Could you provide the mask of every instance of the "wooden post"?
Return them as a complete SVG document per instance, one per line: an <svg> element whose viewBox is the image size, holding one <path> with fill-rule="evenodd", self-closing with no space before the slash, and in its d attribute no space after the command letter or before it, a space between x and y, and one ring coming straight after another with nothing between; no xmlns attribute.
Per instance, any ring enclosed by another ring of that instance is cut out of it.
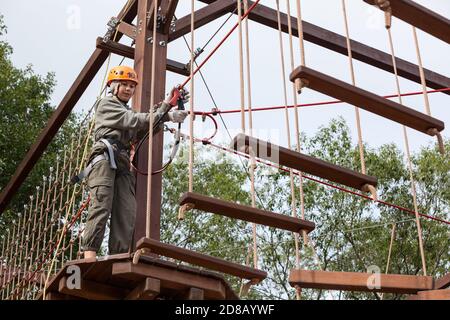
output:
<svg viewBox="0 0 450 320"><path fill-rule="evenodd" d="M135 60L135 68L140 82L137 88L133 103L133 108L140 112L148 112L150 107L150 101L151 91L154 87L155 93L155 101L158 102L164 100L165 92L166 70L167 58L167 44L168 36L158 31L156 39L152 39L153 33L151 29L147 28L147 12L151 16L153 11L152 2L156 1L160 4L162 0L138 0L138 6L137 31L136 39ZM134 236L134 244L138 240L145 236L146 214L147 176L137 174L136 192L137 212ZM152 182L151 224L150 237L156 240L160 240L160 221L161 205L162 183L162 174L153 175ZM153 136L153 171L162 167L163 153L163 132L161 130ZM148 144L144 143L138 155L138 164L139 168L147 168L148 156ZM156 41L156 55L155 86L151 82L152 41Z"/></svg>

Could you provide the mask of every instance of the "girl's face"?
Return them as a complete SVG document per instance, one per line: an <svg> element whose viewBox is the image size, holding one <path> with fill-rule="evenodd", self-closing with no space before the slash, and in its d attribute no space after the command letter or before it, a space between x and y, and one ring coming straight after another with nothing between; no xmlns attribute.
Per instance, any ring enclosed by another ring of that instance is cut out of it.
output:
<svg viewBox="0 0 450 320"><path fill-rule="evenodd" d="M128 102L134 94L135 93L136 85L133 81L121 81L119 87L118 91L117 96L119 99L125 102Z"/></svg>

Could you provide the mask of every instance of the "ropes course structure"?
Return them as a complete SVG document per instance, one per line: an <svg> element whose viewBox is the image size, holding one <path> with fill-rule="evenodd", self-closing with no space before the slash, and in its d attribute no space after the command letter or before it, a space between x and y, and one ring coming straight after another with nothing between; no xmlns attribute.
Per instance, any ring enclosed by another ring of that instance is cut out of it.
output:
<svg viewBox="0 0 450 320"><path fill-rule="evenodd" d="M87 163L87 151L92 145L95 105L105 92L104 79L97 100L80 123L79 127L46 175L0 240L0 295L2 300L129 299L236 299L242 297L268 277L268 271L260 269L258 246L258 228L266 226L292 233L296 265L290 272L288 281L300 301L303 289L314 289L371 292L405 294L410 299L450 299L450 273L437 279L428 273L421 221L425 220L448 227L450 222L437 213L431 215L420 212L411 156L408 130L412 129L436 138L440 153L445 153L441 132L445 129L444 122L432 116L429 94L450 94L450 79L424 68L416 27L449 44L450 24L447 19L410 0L363 0L383 11L390 53L385 53L351 39L346 0L341 0L345 37L303 21L302 0L295 0L296 15L291 12L291 0L285 0L286 13L282 12L279 0L275 1L275 8L264 6L260 0L190 0L190 14L178 19L174 16L180 0L128 0L120 13L109 21L106 36L97 39L96 48L70 89L0 195L0 214L6 210L10 201L55 136L90 83L106 61L108 66L112 53L133 60L140 81L133 102L135 111L147 112L164 99L167 71L187 77L179 88L190 88L188 132L166 128L175 138L174 148L168 162L163 165L164 131L150 135L156 125L151 112L148 134L137 144L131 165L136 177L137 218L131 252L92 259L82 259L81 240L90 201L89 189L85 182L74 184L71 180ZM374 287L367 285L374 274L345 271L325 271L311 236L317 226L305 214L305 184L306 180L403 213L412 219L395 221L392 225L385 274L378 274L379 285ZM189 153L187 191L180 197L178 215L180 221L197 210L251 223L252 243L243 248L246 259L241 264L166 243L160 242L162 174L171 164L182 141L187 142ZM377 189L378 179L367 172L360 108L402 125L413 209L383 200ZM354 105L361 172L328 162L303 153L301 114L303 108L340 104L345 103ZM242 163L249 180L251 205L244 205L211 197L194 191L195 145L202 148L226 152L248 161L248 168ZM250 21L272 28L278 33L283 104L278 106L255 107L253 102L252 67L250 44L252 32ZM237 33L238 47L240 109L219 108L201 71L234 33ZM289 175L290 216L263 209L256 190L257 166L275 168ZM420 275L389 274L396 233L409 221L415 221L421 261ZM348 59L351 84L313 69L308 63L305 40L345 55ZM355 59L391 73L394 77L396 93L383 96L358 88L354 66ZM255 133L254 112L283 111L286 134L286 148L261 139ZM392 16L411 24L417 61L417 65L395 57ZM196 30L228 14L227 19L200 50L196 51ZM168 59L168 44L183 37L190 53L190 61L187 65ZM213 102L214 108L198 108L196 82L199 75ZM212 135L201 138L195 136L195 123L199 118L210 121L214 128ZM240 133L233 138L222 116L240 113ZM312 252L319 271L301 269L302 249L308 247ZM424 96L425 114L403 104L403 96ZM307 91L317 91L336 100L304 104L301 100ZM422 91L401 93L400 77L420 84ZM212 49L205 49L233 17L237 19L233 26ZM236 294L221 274L242 278L240 292ZM232 141L228 148L215 142L216 134L224 128ZM69 280L74 269L81 277L78 288L71 287ZM131 47L119 42L124 35L133 40ZM210 51L201 62L197 61L204 50ZM290 108L294 111L294 125L291 129ZM283 39L283 34L288 34L288 50ZM291 89L294 104L290 105L288 96ZM298 53L294 45L294 37L298 38ZM184 37L190 34L190 44ZM198 3L205 5L196 10Z"/></svg>

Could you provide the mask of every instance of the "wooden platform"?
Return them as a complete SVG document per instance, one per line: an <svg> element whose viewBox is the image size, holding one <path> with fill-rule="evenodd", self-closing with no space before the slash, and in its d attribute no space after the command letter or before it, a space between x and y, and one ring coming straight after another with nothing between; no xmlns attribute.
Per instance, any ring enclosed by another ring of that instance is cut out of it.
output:
<svg viewBox="0 0 450 320"><path fill-rule="evenodd" d="M338 183L357 189L365 191L365 185L371 185L375 187L377 184L377 178L360 173L304 154L255 138L242 134L238 134L232 141L231 147L235 150L249 154L251 149L256 157L277 163L284 166Z"/></svg>
<svg viewBox="0 0 450 320"><path fill-rule="evenodd" d="M263 271L246 266L227 261L222 259L200 253L172 245L163 243L152 239L142 238L137 242L136 247L138 249L148 249L153 253L203 267L208 269L218 271L245 279L253 280L259 282L267 277L267 273Z"/></svg>
<svg viewBox="0 0 450 320"><path fill-rule="evenodd" d="M248 206L230 202L194 193L190 192L183 194L180 200L180 205L188 204L192 204L194 208L200 210L225 216L258 224L294 232L299 232L303 230L309 233L315 228L315 224L312 222L268 211L266 211Z"/></svg>
<svg viewBox="0 0 450 320"><path fill-rule="evenodd" d="M174 263L151 257L142 256L138 264L134 265L129 254L101 257L98 261L75 260L68 263L55 275L49 283L45 298L52 300L67 300L78 299L101 300L150 299L239 299L224 279L219 274L178 265ZM73 272L68 268L72 266L79 266L81 273L81 290L70 289L67 281ZM37 299L43 299L41 294Z"/></svg>
<svg viewBox="0 0 450 320"><path fill-rule="evenodd" d="M301 270L295 269L290 272L289 280L290 286L298 286L302 288L309 288L331 290L358 291L365 292L379 292L405 294L415 294L420 291L432 290L434 286L434 281L433 277L427 276L402 275L392 274L379 274L380 283L378 288L369 288L369 284L375 284L371 280L374 275L373 273L339 272Z"/></svg>
<svg viewBox="0 0 450 320"><path fill-rule="evenodd" d="M291 81L295 82L296 79L306 79L308 82L308 87L314 90L335 98L386 118L414 129L430 135L429 129L437 129L440 133L445 127L443 122L439 120L395 102L382 97L319 72L303 66L300 66L293 71L290 76Z"/></svg>
<svg viewBox="0 0 450 320"><path fill-rule="evenodd" d="M445 42L450 43L450 21L446 18L411 0L395 0L390 2L391 11L393 15L402 20L416 27ZM364 0L367 4L376 5L376 0Z"/></svg>

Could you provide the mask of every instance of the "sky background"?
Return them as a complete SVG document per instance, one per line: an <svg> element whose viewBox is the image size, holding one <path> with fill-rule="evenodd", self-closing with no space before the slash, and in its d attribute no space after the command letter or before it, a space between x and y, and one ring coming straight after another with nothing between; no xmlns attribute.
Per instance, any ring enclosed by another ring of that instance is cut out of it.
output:
<svg viewBox="0 0 450 320"><path fill-rule="evenodd" d="M22 68L31 63L38 74L55 73L57 85L52 96L52 104L58 105L95 48L96 37L105 35L107 21L119 12L127 1L123 0L68 1L64 0L7 0L0 3L0 11L8 28L6 39L14 49L12 60L16 66ZM251 21L249 25L253 107L284 105L283 86L278 31ZM225 110L240 108L238 39L236 31L204 67L202 71L220 109ZM387 32L384 27L384 16L382 12L360 0L346 0L351 38L389 53ZM354 106L345 104L310 107L300 109L300 130L310 136L333 118L341 116L348 122L355 142L357 138ZM302 0L303 20L345 36L341 0ZM363 138L372 148L387 143L394 143L404 151L401 125L361 110L361 119ZM347 82L351 82L348 57L306 42L306 62L307 66ZM448 77L450 73L448 59L450 55L450 45L419 30L418 34L424 67ZM357 86L380 95L396 94L395 78L392 74L354 60ZM285 114L283 110L254 113L254 127L257 135L286 146L286 135ZM394 17L392 29L396 56L417 64L412 27ZM450 95L436 93L429 95L432 115L448 124L450 117ZM75 111L82 112L91 106L99 92L105 69L105 65L76 106ZM214 106L200 78L196 76L195 87L195 109L208 111ZM228 16L228 14L195 32L196 47L202 47ZM185 63L189 62L190 54L182 38L169 44L169 58ZM445 17L450 18L450 0L415 0L423 5ZM419 132L409 129L411 149L415 151L436 139ZM306 89L299 99L299 103L307 103L334 100L334 99ZM238 19L235 15L213 40L198 61L202 61ZM423 96L404 97L404 104L421 112L425 112ZM240 130L240 114L223 116L232 135ZM401 92L421 91L421 85L401 78ZM190 0L181 0L175 16L181 17L190 13ZM284 34L284 43L287 78L290 72L290 64L288 35ZM184 77L169 73L167 79L167 87L184 81ZM228 142L227 133L219 121L219 133L216 142ZM208 134L199 129L209 129L209 125L196 121L196 136L200 137ZM295 66L301 64L297 38L294 38ZM294 112L290 111L290 122L292 138L294 142ZM275 8L275 0L262 0L261 4ZM292 89L288 81L288 103L293 104ZM121 57L112 55L111 66L119 63ZM295 0L291 0L291 15L296 15ZM281 10L286 13L286 1L280 0ZM125 37L120 41L128 45L131 40ZM196 10L205 5L197 1ZM132 61L126 58L125 65L132 65ZM444 137L449 137L448 130L444 130Z"/></svg>

